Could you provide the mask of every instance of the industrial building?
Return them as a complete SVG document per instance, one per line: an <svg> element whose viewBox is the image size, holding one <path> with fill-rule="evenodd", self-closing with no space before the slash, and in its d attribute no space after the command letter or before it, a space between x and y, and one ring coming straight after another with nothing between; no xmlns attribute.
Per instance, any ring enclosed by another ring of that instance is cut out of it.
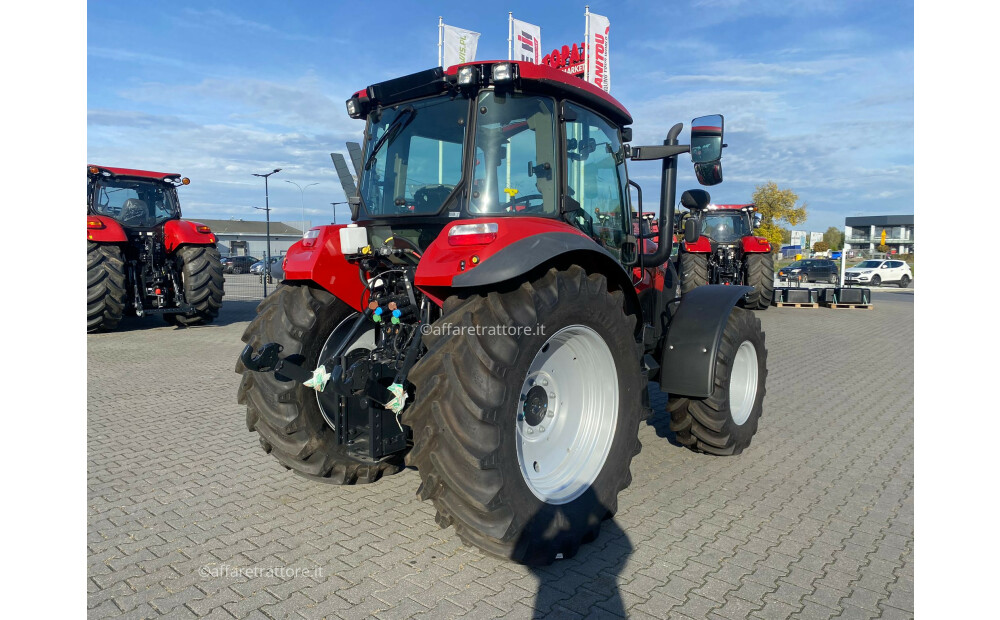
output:
<svg viewBox="0 0 1000 620"><path fill-rule="evenodd" d="M881 242L882 231L885 231L885 243L890 249L890 253L903 254L913 254L914 234L914 215L890 215L849 217L845 218L845 229L844 250L861 250L876 251Z"/></svg>
<svg viewBox="0 0 1000 620"><path fill-rule="evenodd" d="M217 246L222 256L248 256L263 257L267 250L267 223L263 221L247 221L239 219L217 220L197 218L197 221L210 227L217 238ZM270 226L270 251L272 256L280 256L287 252L291 245L302 238L303 231L285 223L271 221Z"/></svg>

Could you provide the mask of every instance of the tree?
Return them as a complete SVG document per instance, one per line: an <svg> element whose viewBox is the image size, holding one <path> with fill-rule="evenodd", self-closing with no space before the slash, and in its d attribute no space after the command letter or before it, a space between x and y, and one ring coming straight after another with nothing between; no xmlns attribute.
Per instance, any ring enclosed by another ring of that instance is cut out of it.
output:
<svg viewBox="0 0 1000 620"><path fill-rule="evenodd" d="M812 251L819 253L827 252L830 248L829 244L824 241L819 241L814 243L812 247Z"/></svg>
<svg viewBox="0 0 1000 620"><path fill-rule="evenodd" d="M828 244L830 249L837 250L842 250L844 237L842 231L834 227L829 227L823 235L823 241Z"/></svg>
<svg viewBox="0 0 1000 620"><path fill-rule="evenodd" d="M752 200L761 216L761 224L758 230L758 234L768 239L771 244L773 252L778 253L783 239L782 228L778 222L785 222L791 226L795 226L806 219L806 204L798 205L798 195L790 189L779 189L775 182L770 181L765 184L756 186Z"/></svg>

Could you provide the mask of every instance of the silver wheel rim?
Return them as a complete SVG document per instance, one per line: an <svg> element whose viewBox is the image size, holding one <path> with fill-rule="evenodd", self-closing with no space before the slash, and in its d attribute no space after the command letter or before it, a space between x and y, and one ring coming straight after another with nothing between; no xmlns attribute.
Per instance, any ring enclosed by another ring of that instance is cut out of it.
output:
<svg viewBox="0 0 1000 620"><path fill-rule="evenodd" d="M317 360L314 360L314 367L318 367L319 362L331 351L339 345L357 319L359 314L355 313L342 320L326 339ZM344 349L345 353L358 348L364 348L370 351L375 348L375 332L373 323L369 323L361 328L360 333L356 335L354 340ZM319 392L315 392L315 396L317 403L324 418L332 429L336 427L332 422L337 412L326 411L322 401L319 397Z"/></svg>
<svg viewBox="0 0 1000 620"><path fill-rule="evenodd" d="M730 378L729 390L730 410L733 421L738 425L744 424L750 415L755 403L758 379L758 364L755 346L749 341L744 341L738 349L734 357Z"/></svg>
<svg viewBox="0 0 1000 620"><path fill-rule="evenodd" d="M612 445L618 417L619 391L616 366L608 345L596 331L583 325L571 325L553 334L537 352L522 383L515 424L517 454L521 473L528 487L537 498L549 504L565 504L577 498L593 484L602 470Z"/></svg>

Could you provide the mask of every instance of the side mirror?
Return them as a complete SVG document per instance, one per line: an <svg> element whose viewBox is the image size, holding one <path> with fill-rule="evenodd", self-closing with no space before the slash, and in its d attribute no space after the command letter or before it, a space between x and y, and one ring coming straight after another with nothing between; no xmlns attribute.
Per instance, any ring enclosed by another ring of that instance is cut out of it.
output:
<svg viewBox="0 0 1000 620"><path fill-rule="evenodd" d="M684 231L684 238L686 243L691 244L697 242L700 237L699 230L698 231L700 219L698 218L691 218L686 221Z"/></svg>
<svg viewBox="0 0 1000 620"><path fill-rule="evenodd" d="M631 142L633 138L632 127L625 127L621 129L621 142L626 143Z"/></svg>
<svg viewBox="0 0 1000 620"><path fill-rule="evenodd" d="M687 190L681 195L681 205L690 210L704 210L711 202L710 194L707 191L699 189Z"/></svg>
<svg viewBox="0 0 1000 620"><path fill-rule="evenodd" d="M718 162L721 158L723 145L724 123L722 115L712 115L692 119L691 144L690 149L692 162L696 164L701 163Z"/></svg>
<svg viewBox="0 0 1000 620"><path fill-rule="evenodd" d="M710 115L692 119L690 152L692 160L699 183L708 186L715 185L722 182L721 158L723 146L724 120L722 115Z"/></svg>
<svg viewBox="0 0 1000 620"><path fill-rule="evenodd" d="M753 218L753 228L759 228L762 222L762 215L758 213L754 213Z"/></svg>
<svg viewBox="0 0 1000 620"><path fill-rule="evenodd" d="M695 173L699 183L706 186L712 186L721 183L723 179L721 167L721 162L710 162L708 163L699 163L694 165Z"/></svg>

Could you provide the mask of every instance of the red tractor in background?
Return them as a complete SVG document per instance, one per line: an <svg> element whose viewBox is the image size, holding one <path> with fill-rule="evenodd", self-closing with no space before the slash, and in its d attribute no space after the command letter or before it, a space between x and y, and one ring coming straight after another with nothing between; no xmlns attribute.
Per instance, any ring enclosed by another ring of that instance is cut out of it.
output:
<svg viewBox="0 0 1000 620"><path fill-rule="evenodd" d="M764 334L754 313L733 306L751 290L741 286L704 286L677 299L677 271L670 260L678 156L689 151L708 185L721 180L722 116L714 115L693 122L690 145L677 143L683 125L673 125L662 145L630 146L632 117L618 101L597 87L555 69L525 62L487 61L429 70L371 85L346 101L350 117L367 120L357 193L349 196L353 224L314 227L286 253L285 280L262 303L242 338L246 343L235 369L242 377L237 400L247 407L246 423L266 452L303 477L334 484L370 483L412 464L421 478L419 497L433 502L441 527L453 526L462 541L495 555L534 565L570 557L617 511L619 493L631 483L630 463L639 450L638 426L649 413L648 381L669 393L670 426L679 442L703 454L737 455L750 445L761 414L767 373ZM631 202L627 162L662 161L661 196L656 221L636 225L643 206Z"/></svg>
<svg viewBox="0 0 1000 620"><path fill-rule="evenodd" d="M710 205L710 196L703 190L691 190L682 197L682 205L689 211L680 222L685 238L680 248L678 260L682 295L708 284L745 285L752 288L743 301L744 308L764 310L771 305L773 294L774 270L772 248L766 238L752 235L754 228L758 225L755 206L751 204Z"/></svg>
<svg viewBox="0 0 1000 620"><path fill-rule="evenodd" d="M88 210L87 215L88 263L87 331L92 332L114 330L125 314L161 314L169 324L190 325L210 322L218 315L223 295L223 274L215 236L208 226L182 219L176 188L190 182L178 174L88 165Z"/></svg>

